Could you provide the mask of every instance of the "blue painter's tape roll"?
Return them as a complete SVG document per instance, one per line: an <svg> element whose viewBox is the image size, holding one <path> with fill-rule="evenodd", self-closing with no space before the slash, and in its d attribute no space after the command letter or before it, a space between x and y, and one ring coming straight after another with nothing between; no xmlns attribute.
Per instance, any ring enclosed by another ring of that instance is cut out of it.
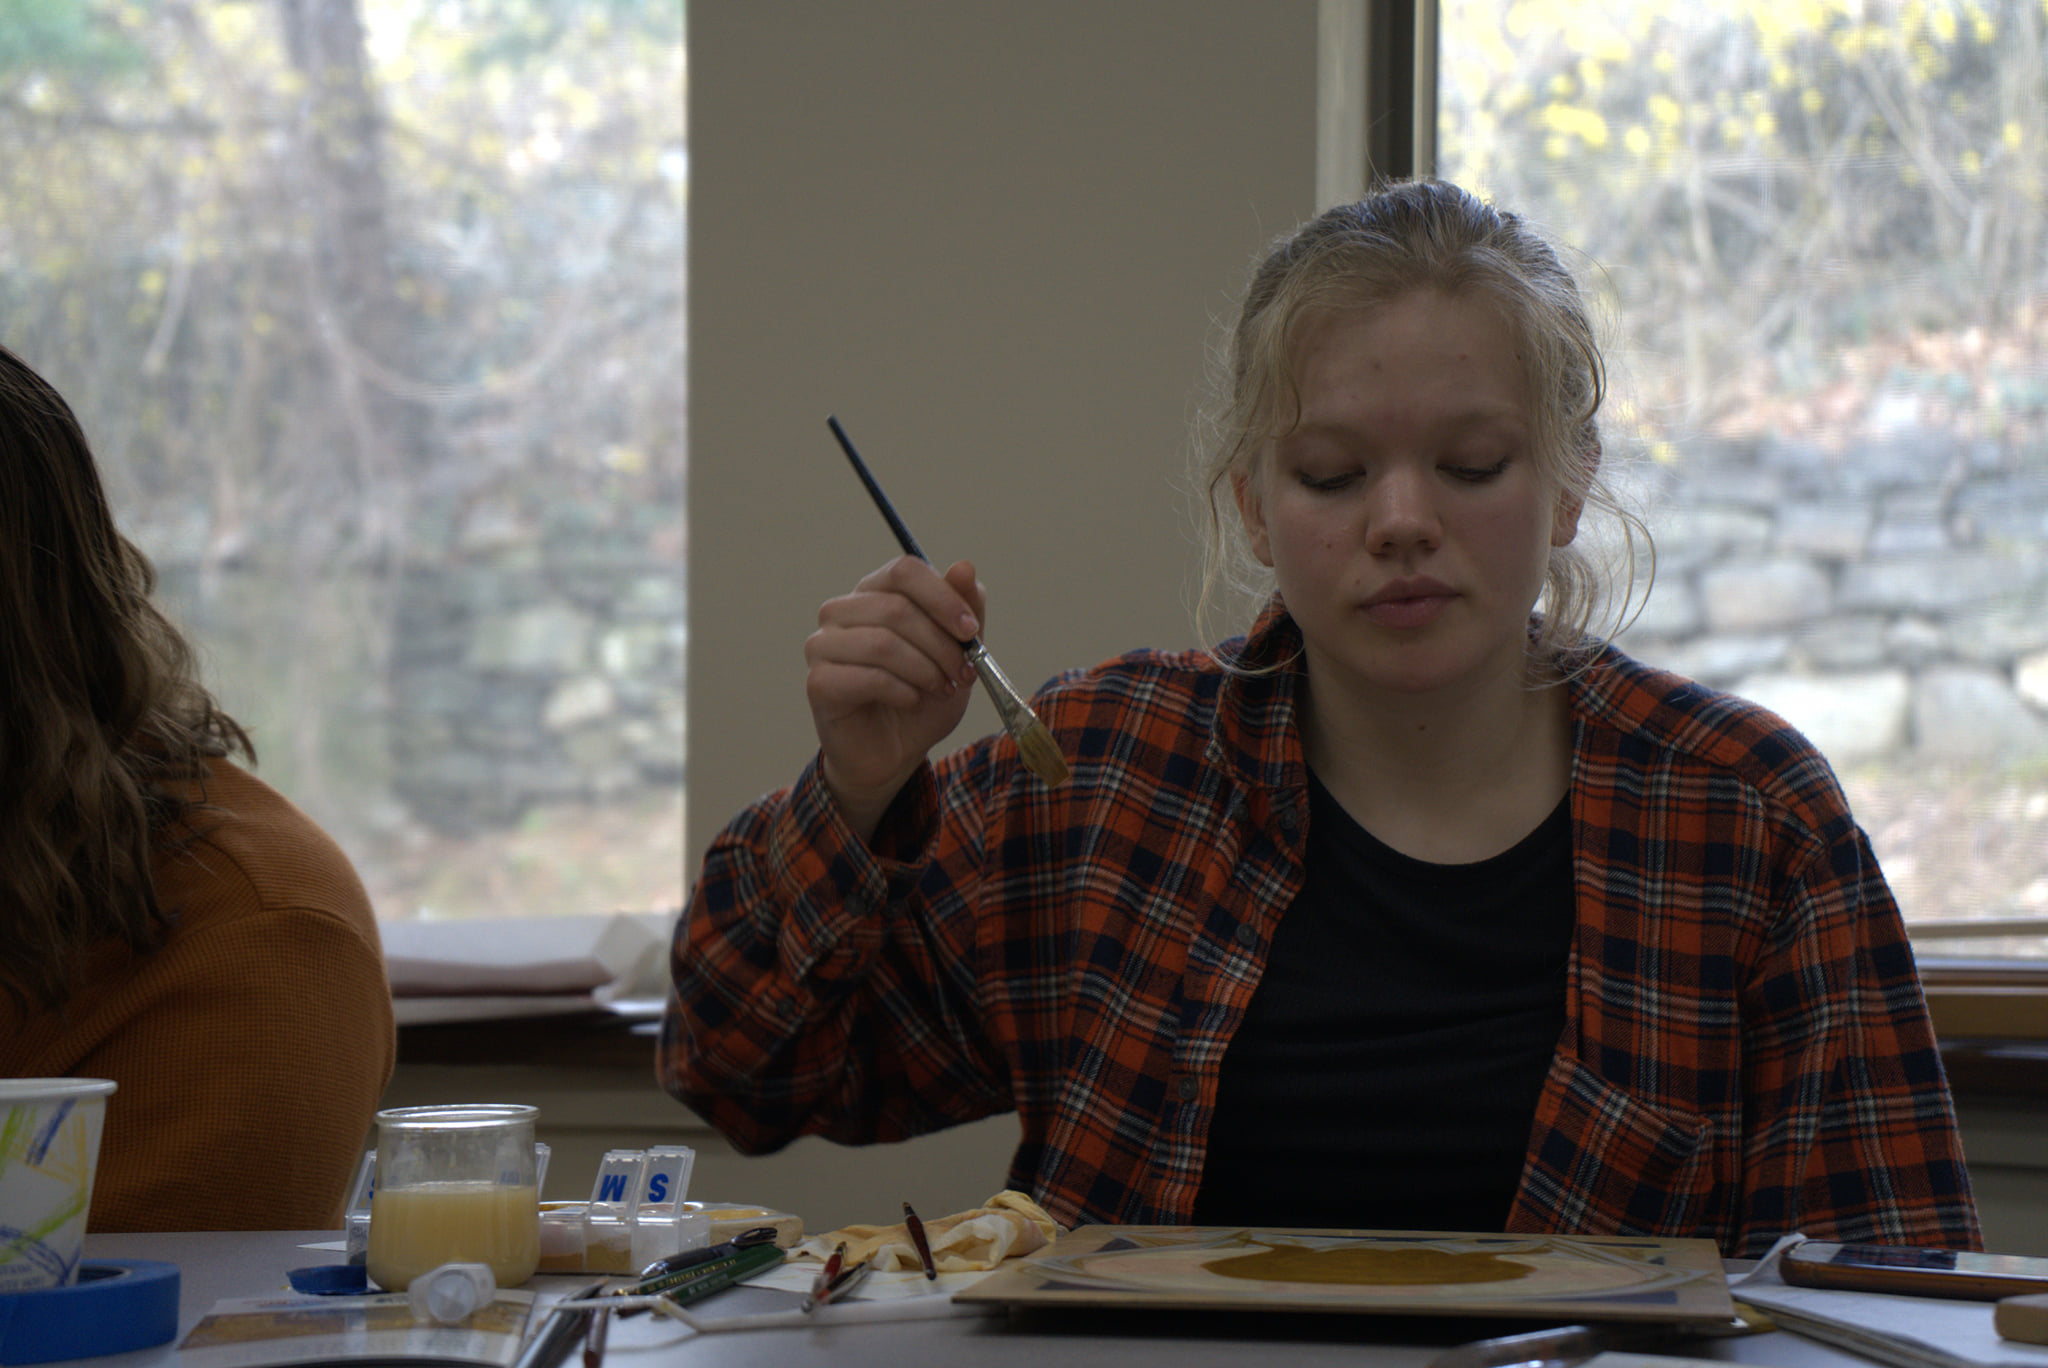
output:
<svg viewBox="0 0 2048 1368"><path fill-rule="evenodd" d="M0 1365L21 1365L124 1352L165 1344L177 1335L181 1275L173 1263L143 1260L88 1260L79 1265L78 1280L68 1286L0 1295Z"/></svg>

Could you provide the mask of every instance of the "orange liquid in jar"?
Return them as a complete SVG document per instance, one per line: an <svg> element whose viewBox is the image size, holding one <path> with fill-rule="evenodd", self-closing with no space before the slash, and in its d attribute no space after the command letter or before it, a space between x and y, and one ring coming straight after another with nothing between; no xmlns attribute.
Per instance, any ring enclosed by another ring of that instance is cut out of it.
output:
<svg viewBox="0 0 2048 1368"><path fill-rule="evenodd" d="M538 1192L535 1186L508 1186L490 1182L433 1182L374 1192L367 1250L367 1272L374 1283L388 1291L405 1291L413 1278L447 1262L486 1263L500 1287L524 1283L535 1273L539 1260Z"/></svg>

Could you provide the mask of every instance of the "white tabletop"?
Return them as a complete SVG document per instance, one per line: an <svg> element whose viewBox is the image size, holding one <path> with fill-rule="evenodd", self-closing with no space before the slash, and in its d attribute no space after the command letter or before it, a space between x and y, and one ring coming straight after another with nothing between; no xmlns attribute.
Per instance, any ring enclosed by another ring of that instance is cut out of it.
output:
<svg viewBox="0 0 2048 1368"><path fill-rule="evenodd" d="M650 1315L614 1325L607 1347L606 1368L668 1368L672 1365L819 1365L823 1368L904 1368L909 1365L1039 1368L1201 1368L1263 1363L1419 1368L1445 1345L1523 1327L1475 1319L1433 1334L1417 1334L1413 1323L1368 1316L1214 1315L1192 1317L1160 1312L1100 1314L1041 1312L1029 1317L984 1315L704 1333ZM87 1259L146 1259L174 1263L181 1270L180 1340L217 1300L283 1293L289 1269L340 1261L338 1232L203 1233L94 1235L87 1239ZM1658 1352L1790 1368L1868 1368L1861 1361L1796 1336L1777 1333L1745 1338L1689 1341L1660 1348ZM725 1314L780 1309L795 1301L793 1293L735 1287L699 1305ZM175 1342L160 1348L75 1362L103 1368L178 1364ZM537 1277L530 1285L549 1300L589 1278ZM565 1368L581 1368L581 1357L572 1354Z"/></svg>

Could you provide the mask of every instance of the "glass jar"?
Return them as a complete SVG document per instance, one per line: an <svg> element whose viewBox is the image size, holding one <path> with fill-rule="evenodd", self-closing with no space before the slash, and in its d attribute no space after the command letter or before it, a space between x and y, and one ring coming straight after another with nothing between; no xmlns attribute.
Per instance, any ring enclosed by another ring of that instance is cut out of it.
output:
<svg viewBox="0 0 2048 1368"><path fill-rule="evenodd" d="M406 1291L413 1278L446 1263L488 1264L499 1287L522 1284L534 1274L539 1258L539 1206L536 1170L534 1106L506 1104L467 1104L387 1109L379 1112L376 1168L367 1245L367 1273L386 1291Z"/></svg>

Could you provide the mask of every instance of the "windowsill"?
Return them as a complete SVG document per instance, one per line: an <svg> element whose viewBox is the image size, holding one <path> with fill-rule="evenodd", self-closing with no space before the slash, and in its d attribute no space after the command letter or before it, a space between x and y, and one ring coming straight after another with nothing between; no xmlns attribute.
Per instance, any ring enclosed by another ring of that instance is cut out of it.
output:
<svg viewBox="0 0 2048 1368"><path fill-rule="evenodd" d="M594 1005L579 1012L401 1024L398 1034L398 1059L404 1065L505 1066L631 1071L652 1086L655 1042L661 1014L661 1002L645 999Z"/></svg>
<svg viewBox="0 0 2048 1368"><path fill-rule="evenodd" d="M2039 1104L2048 1097L2048 962L2037 964L1989 960L1923 959L1919 967L1930 1013L1952 1090L1960 1098Z"/></svg>
<svg viewBox="0 0 2048 1368"><path fill-rule="evenodd" d="M2048 1042L2048 962L2037 966L2007 961L1932 960L1921 963L1920 971L1937 1039Z"/></svg>
<svg viewBox="0 0 2048 1368"><path fill-rule="evenodd" d="M2048 1042L2048 984L2032 987L1928 985L1926 993L1937 1037L1943 1041L1967 1039L1995 1039L2015 1041Z"/></svg>
<svg viewBox="0 0 2048 1368"><path fill-rule="evenodd" d="M1957 1039L1942 1041L1941 1052L1951 1089L1957 1098L2005 1102L2023 1101L2038 1107L2048 1100L2048 1042Z"/></svg>
<svg viewBox="0 0 2048 1368"><path fill-rule="evenodd" d="M403 1064L627 1066L652 1072L652 1038L662 1007L671 919L660 914L605 915L383 923L381 929Z"/></svg>

